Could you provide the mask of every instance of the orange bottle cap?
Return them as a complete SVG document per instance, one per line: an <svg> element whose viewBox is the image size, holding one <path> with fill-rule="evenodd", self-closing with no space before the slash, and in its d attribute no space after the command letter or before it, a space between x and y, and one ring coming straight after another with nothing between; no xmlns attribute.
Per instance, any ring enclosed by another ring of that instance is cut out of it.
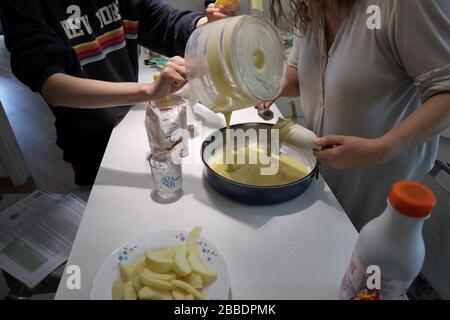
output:
<svg viewBox="0 0 450 320"><path fill-rule="evenodd" d="M428 216L431 212L437 201L436 197L432 191L427 187L414 181L400 181L400 182L395 183L389 196L390 203L395 210L404 215L416 218L423 218Z"/></svg>

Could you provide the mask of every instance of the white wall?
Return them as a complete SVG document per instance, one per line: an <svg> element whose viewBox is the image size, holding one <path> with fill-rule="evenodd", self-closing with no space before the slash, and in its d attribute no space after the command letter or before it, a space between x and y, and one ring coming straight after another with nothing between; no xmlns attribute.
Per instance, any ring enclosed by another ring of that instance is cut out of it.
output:
<svg viewBox="0 0 450 320"><path fill-rule="evenodd" d="M175 7L180 8L178 9L191 10L200 11L204 10L204 0L187 0L189 1L183 0L165 0L169 3Z"/></svg>

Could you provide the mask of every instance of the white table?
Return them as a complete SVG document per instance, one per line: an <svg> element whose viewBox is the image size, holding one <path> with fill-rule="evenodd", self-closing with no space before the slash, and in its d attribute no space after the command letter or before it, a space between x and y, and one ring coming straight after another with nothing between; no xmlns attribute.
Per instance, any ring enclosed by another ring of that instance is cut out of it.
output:
<svg viewBox="0 0 450 320"><path fill-rule="evenodd" d="M314 182L311 187L303 196L286 203L267 207L246 206L227 199L212 190L202 177L203 167L202 163L183 165L185 194L178 202L168 205L154 203L150 197L152 185L149 166L146 160L149 147L144 125L145 106L139 105L132 109L120 125L114 130L71 253L68 264L81 266L82 289L70 291L66 287L66 274L62 279L56 299L89 299L93 279L107 257L117 248L134 238L148 232L166 230L190 230L196 226L202 226L204 236L216 245L226 260L232 284L232 299L337 299L340 282L350 258L358 234L334 196L322 178ZM232 123L261 122L253 108L234 113ZM190 151L198 156L203 137L199 136L192 140L196 146ZM147 71L143 73L145 79L151 78Z"/></svg>

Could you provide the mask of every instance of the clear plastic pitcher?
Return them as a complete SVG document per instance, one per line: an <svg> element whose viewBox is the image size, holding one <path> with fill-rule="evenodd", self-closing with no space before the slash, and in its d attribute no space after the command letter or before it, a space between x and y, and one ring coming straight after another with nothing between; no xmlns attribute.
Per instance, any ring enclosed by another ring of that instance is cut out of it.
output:
<svg viewBox="0 0 450 320"><path fill-rule="evenodd" d="M270 101L276 99L280 91L287 67L286 58L282 43L277 30L271 23L263 18L251 16L238 16L210 23L198 29L193 33L188 42L185 55L188 79L192 92L203 105L216 112L229 112L253 106L262 101Z"/></svg>

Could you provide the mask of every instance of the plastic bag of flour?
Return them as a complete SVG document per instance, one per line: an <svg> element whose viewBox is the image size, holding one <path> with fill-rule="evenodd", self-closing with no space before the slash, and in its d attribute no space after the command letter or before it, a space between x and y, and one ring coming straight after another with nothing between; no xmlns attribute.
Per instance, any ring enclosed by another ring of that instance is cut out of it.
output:
<svg viewBox="0 0 450 320"><path fill-rule="evenodd" d="M149 103L146 112L146 127L151 153L156 154L165 151L172 150L177 145L182 144L181 152L181 156L188 156L187 116L186 111L186 102L180 97L176 95L173 95L163 100Z"/></svg>

